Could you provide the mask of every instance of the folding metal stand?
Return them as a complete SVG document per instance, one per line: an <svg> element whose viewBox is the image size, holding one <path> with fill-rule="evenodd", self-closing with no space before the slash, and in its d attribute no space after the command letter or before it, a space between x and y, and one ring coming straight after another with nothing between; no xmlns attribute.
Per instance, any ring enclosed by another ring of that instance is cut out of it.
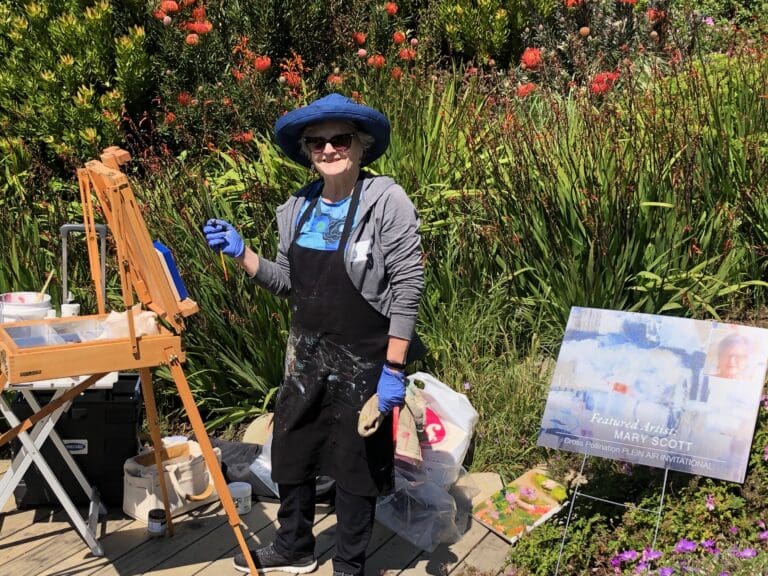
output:
<svg viewBox="0 0 768 576"><path fill-rule="evenodd" d="M558 575L559 569L571 519L575 502L577 497L581 497L614 505L629 508L630 505L586 494L580 493L578 483L573 494L569 508L566 524L561 542L556 566L554 576ZM669 469L665 468L661 494L658 508L655 512L657 516L651 548L655 546L656 541L661 518ZM579 474L579 478L582 476L585 466L587 455L584 454ZM639 510L653 514L654 510L647 509L639 507L633 507Z"/></svg>
<svg viewBox="0 0 768 576"><path fill-rule="evenodd" d="M54 411L36 423L30 432L22 431L17 436L22 446L9 468L0 480L0 510L5 505L31 464L35 464L68 515L76 529L95 556L103 556L103 550L96 538L96 528L99 514L105 514L106 510L101 502L97 489L90 485L54 428L62 414L66 412L73 400L69 399L60 404ZM49 438L90 501L87 521L84 519L40 451L45 441ZM11 427L19 426L21 423L14 413L4 396L0 394L0 410ZM35 414L42 410L30 389L23 389L20 392ZM52 399L58 404L58 400L67 390L58 388Z"/></svg>

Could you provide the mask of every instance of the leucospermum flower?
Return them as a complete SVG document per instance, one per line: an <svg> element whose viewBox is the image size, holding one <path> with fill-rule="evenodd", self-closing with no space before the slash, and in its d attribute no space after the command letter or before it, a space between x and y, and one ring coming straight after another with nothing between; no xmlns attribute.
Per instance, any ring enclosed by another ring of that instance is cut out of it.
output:
<svg viewBox="0 0 768 576"><path fill-rule="evenodd" d="M532 47L526 47L521 56L521 64L526 70L536 71L542 66L543 62L542 54L540 49Z"/></svg>

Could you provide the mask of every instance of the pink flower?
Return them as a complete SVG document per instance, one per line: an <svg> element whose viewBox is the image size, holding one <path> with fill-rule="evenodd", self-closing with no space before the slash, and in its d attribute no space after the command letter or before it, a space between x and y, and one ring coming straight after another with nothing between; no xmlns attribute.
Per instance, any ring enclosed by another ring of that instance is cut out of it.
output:
<svg viewBox="0 0 768 576"><path fill-rule="evenodd" d="M709 511L714 511L715 509L715 500L713 495L711 494L707 494L705 498L705 508Z"/></svg>

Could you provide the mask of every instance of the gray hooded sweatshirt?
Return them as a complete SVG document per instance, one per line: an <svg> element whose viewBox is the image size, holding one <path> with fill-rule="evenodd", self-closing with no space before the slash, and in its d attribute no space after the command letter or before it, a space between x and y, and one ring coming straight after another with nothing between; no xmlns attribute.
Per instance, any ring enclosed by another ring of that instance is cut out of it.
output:
<svg viewBox="0 0 768 576"><path fill-rule="evenodd" d="M390 319L389 335L408 340L413 338L419 302L423 287L423 267L421 255L418 214L402 187L388 176L375 176L362 172L363 186L356 221L345 250L345 264L349 278L365 299L379 312ZM297 221L303 203L320 189L322 181L315 181L295 192L288 201L278 207L276 213L279 235L278 254L274 262L261 257L258 270L252 280L277 296L288 297L291 290L288 250L295 237Z"/></svg>

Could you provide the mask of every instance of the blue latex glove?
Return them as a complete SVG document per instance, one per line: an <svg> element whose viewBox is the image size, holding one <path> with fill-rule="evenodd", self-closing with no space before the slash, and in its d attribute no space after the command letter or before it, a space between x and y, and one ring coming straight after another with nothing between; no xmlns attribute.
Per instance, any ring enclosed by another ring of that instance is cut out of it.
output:
<svg viewBox="0 0 768 576"><path fill-rule="evenodd" d="M378 402L378 408L381 413L389 413L394 407L403 405L405 400L405 373L390 369L384 364L377 386Z"/></svg>
<svg viewBox="0 0 768 576"><path fill-rule="evenodd" d="M235 258L239 258L245 250L245 245L242 238L235 228L231 224L224 220L216 219L209 219L203 228L206 240L210 248L216 251L220 251L229 256Z"/></svg>

